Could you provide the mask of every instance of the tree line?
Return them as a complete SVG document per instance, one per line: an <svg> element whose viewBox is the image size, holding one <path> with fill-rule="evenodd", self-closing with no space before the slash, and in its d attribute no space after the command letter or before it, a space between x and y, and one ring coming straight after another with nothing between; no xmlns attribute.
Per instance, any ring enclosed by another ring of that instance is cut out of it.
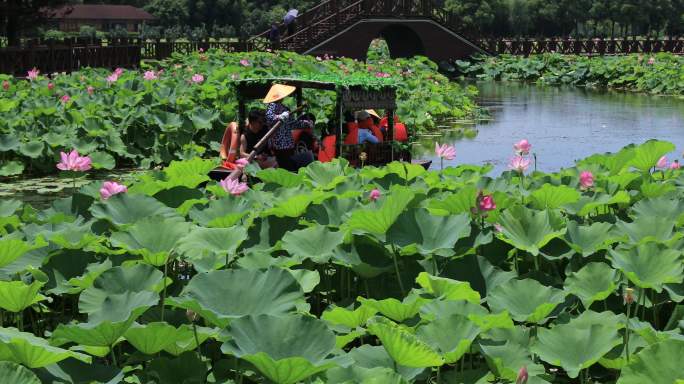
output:
<svg viewBox="0 0 684 384"><path fill-rule="evenodd" d="M684 30L684 0L434 0L440 5L452 12L461 20L462 32L470 36L485 37L508 37L519 36L542 37L575 37L680 36ZM247 37L266 30L274 22L280 22L289 8L296 8L303 12L321 0L79 0L86 3L128 4L143 8L157 17L156 25L143 29L144 37L175 38L184 37L193 39L208 37ZM9 37L10 41L15 40L21 31L26 36L44 19L38 10L69 4L69 0L0 0L0 35Z"/></svg>
<svg viewBox="0 0 684 384"><path fill-rule="evenodd" d="M503 36L556 37L618 37L641 36L657 37L668 36L680 36L684 30L684 0L457 0L443 0L443 6L461 18L464 30L473 35L498 37Z"/></svg>

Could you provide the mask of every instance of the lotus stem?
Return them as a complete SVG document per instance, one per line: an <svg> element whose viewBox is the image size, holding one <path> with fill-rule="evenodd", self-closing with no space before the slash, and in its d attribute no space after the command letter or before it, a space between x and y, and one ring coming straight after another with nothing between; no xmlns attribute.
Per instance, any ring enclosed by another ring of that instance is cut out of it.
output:
<svg viewBox="0 0 684 384"><path fill-rule="evenodd" d="M623 342L625 346L625 350L626 360L629 364L630 356L629 347L630 331L630 327L631 307L631 303L627 303L627 308L626 317L627 315L626 325L625 336L624 334Z"/></svg>
<svg viewBox="0 0 684 384"><path fill-rule="evenodd" d="M646 299L645 288L641 288L640 291L640 298L642 302L641 307L642 314L641 317L642 320L645 321L646 313Z"/></svg>
<svg viewBox="0 0 684 384"><path fill-rule="evenodd" d="M110 347L110 354L112 358L112 362L115 367L118 367L118 363L116 358L114 349L115 345L113 343Z"/></svg>
<svg viewBox="0 0 684 384"><path fill-rule="evenodd" d="M168 272L168 259L164 264L164 274L162 282L163 284L163 293L161 299L161 313L160 317L162 322L164 321L164 306L166 294L167 287L166 280Z"/></svg>
<svg viewBox="0 0 684 384"><path fill-rule="evenodd" d="M392 246L393 252L392 251L392 256L396 275L399 286L402 296L406 296L402 281L401 280L399 269L397 258L397 253L395 248L393 244Z"/></svg>
<svg viewBox="0 0 684 384"><path fill-rule="evenodd" d="M194 337L196 342L196 349L199 356L201 357L201 352L199 340L198 336L195 322L193 320L192 324Z"/></svg>
<svg viewBox="0 0 684 384"><path fill-rule="evenodd" d="M439 270L437 261L435 256L433 255L432 259L433 263L434 273L433 275L435 276L439 276Z"/></svg>

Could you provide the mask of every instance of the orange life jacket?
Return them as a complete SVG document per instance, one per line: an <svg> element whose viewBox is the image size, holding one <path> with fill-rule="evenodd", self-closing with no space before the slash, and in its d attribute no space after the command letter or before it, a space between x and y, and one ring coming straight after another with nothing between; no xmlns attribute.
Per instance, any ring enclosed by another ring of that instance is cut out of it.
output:
<svg viewBox="0 0 684 384"><path fill-rule="evenodd" d="M318 160L321 162L330 162L335 158L336 154L336 135L330 135L325 137L324 137L322 141L322 145L318 153Z"/></svg>
<svg viewBox="0 0 684 384"><path fill-rule="evenodd" d="M220 156L223 161L222 164L223 167L231 170L236 168L235 162L238 157L240 137L238 130L238 126L236 122L229 123L224 132L220 149Z"/></svg>
<svg viewBox="0 0 684 384"><path fill-rule="evenodd" d="M345 144L358 144L358 131L359 127L357 123L355 122L348 122L347 125L348 132L343 142Z"/></svg>

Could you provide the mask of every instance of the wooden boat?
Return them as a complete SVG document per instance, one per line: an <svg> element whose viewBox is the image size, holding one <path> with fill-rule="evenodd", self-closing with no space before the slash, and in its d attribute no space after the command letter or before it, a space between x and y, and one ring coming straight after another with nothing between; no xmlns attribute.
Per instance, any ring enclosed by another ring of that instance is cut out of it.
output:
<svg viewBox="0 0 684 384"><path fill-rule="evenodd" d="M305 108L303 97L303 89L313 89L323 91L332 91L336 93L336 104L334 120L335 128L335 157L346 158L353 167L368 166L381 166L394 161L403 161L419 164L427 169L432 162L428 160L412 160L410 151L398 141L394 140L395 133L396 88L390 85L372 86L365 84L351 84L340 81L324 81L283 78L267 78L265 79L249 79L238 81L235 86L239 101L238 108L238 120L242 125L239 132L244 132L246 119L247 103L263 98L273 84L283 84L297 87L294 95L297 101L297 111ZM376 144L345 144L343 140L344 111L368 110L366 109L381 109L385 111L387 121L386 136L394 139L386 140ZM239 177L240 171L220 166L211 171L208 175L215 180L222 180L228 177ZM269 137L278 129L280 123L276 123L255 147L249 159L251 161L262 146L266 145ZM315 141L309 150L314 150L319 144ZM359 160L363 152L364 161Z"/></svg>

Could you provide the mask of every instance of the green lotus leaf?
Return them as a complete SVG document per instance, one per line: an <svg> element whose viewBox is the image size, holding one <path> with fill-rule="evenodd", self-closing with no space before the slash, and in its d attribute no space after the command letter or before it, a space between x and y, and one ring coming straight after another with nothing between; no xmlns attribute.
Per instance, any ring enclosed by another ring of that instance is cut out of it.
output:
<svg viewBox="0 0 684 384"><path fill-rule="evenodd" d="M404 188L395 188L385 200L382 206L378 209L360 209L353 212L348 224L350 229L378 235L383 235L387 232L414 197L414 193L410 189Z"/></svg>
<svg viewBox="0 0 684 384"><path fill-rule="evenodd" d="M5 361L0 361L0 375L6 383L19 384L41 384L41 382L38 378L33 372L26 368L20 365L13 362Z"/></svg>
<svg viewBox="0 0 684 384"><path fill-rule="evenodd" d="M87 322L89 323L81 323L59 324L52 335L52 340L70 341L84 346L103 347L110 347L116 344L137 317L142 313L143 310L134 311L128 320L121 322L104 321L97 323Z"/></svg>
<svg viewBox="0 0 684 384"><path fill-rule="evenodd" d="M424 291L438 298L441 298L445 300L463 300L478 304L480 301L480 294L471 288L470 283L454 280L448 278L436 277L431 275L426 272L421 272L416 279L416 283L422 287Z"/></svg>
<svg viewBox="0 0 684 384"><path fill-rule="evenodd" d="M30 368L38 368L53 364L71 357L87 363L91 363L91 358L86 355L56 347L51 346L47 340L37 337L30 333L18 331L16 328L0 328L0 355L3 359L24 365Z"/></svg>
<svg viewBox="0 0 684 384"><path fill-rule="evenodd" d="M628 249L622 248L618 248L609 252L613 267L621 271L637 286L643 288L651 288L661 293L664 284L673 283L681 283L684 279L684 267L681 256L681 251L671 249L656 243L645 243Z"/></svg>
<svg viewBox="0 0 684 384"><path fill-rule="evenodd" d="M113 156L105 152L98 151L88 154L92 161L93 168L98 169L105 169L110 170L116 168L116 162Z"/></svg>
<svg viewBox="0 0 684 384"><path fill-rule="evenodd" d="M540 188L533 191L530 195L529 199L534 207L541 210L546 209L554 209L559 208L567 204L575 203L579 200L581 195L576 189L563 185L555 186L547 183Z"/></svg>
<svg viewBox="0 0 684 384"><path fill-rule="evenodd" d="M144 218L155 216L162 216L167 218L178 217L177 213L171 208L151 197L138 194L130 194L126 193L113 196L104 202L94 203L90 209L92 215L96 218L106 220L114 224L119 226L127 224L132 224Z"/></svg>
<svg viewBox="0 0 684 384"><path fill-rule="evenodd" d="M336 348L341 349L345 348L348 344L360 337L366 335L366 330L357 329L346 334L336 334Z"/></svg>
<svg viewBox="0 0 684 384"><path fill-rule="evenodd" d="M564 302L566 293L560 289L544 286L535 280L529 279L523 279L521 280L513 279L501 285L493 290L486 298L488 305L493 312L497 312L508 311L514 320L520 322L543 323L547 320L547 316L555 309L557 305Z"/></svg>
<svg viewBox="0 0 684 384"><path fill-rule="evenodd" d="M677 383L684 380L684 371L682 371L681 357L684 355L684 341L680 340L667 340L648 347L639 352L621 372L617 384L640 384L644 383L659 384L668 384Z"/></svg>
<svg viewBox="0 0 684 384"><path fill-rule="evenodd" d="M409 382L400 375L389 368L383 367L366 368L358 366L352 366L348 368L332 368L326 372L326 383L333 384L352 384L356 383L371 384L408 384Z"/></svg>
<svg viewBox="0 0 684 384"><path fill-rule="evenodd" d="M425 174L427 171L421 165L404 162L394 161L386 165L386 169L391 173L398 174L403 180L410 181L421 175Z"/></svg>
<svg viewBox="0 0 684 384"><path fill-rule="evenodd" d="M213 160L196 157L190 160L180 161L173 161L164 169L164 173L166 176L166 180L164 184L164 189L168 189L179 186L182 186L190 188L195 188L200 184L209 180L208 174L216 165Z"/></svg>
<svg viewBox="0 0 684 384"><path fill-rule="evenodd" d="M20 312L32 305L46 299L44 296L39 293L40 289L45 284L39 281L35 281L30 284L26 284L22 281L0 281L0 308L12 312Z"/></svg>
<svg viewBox="0 0 684 384"><path fill-rule="evenodd" d="M10 176L23 174L22 173L24 169L24 165L19 161L5 161L0 167L0 176Z"/></svg>
<svg viewBox="0 0 684 384"><path fill-rule="evenodd" d="M346 178L345 173L345 169L347 165L347 160L343 161L336 159L337 160L327 163L317 162L313 162L303 169L303 173L312 184L316 187L326 190L334 188L337 185L345 181Z"/></svg>
<svg viewBox="0 0 684 384"><path fill-rule="evenodd" d="M361 367L369 369L377 367L389 368L394 372L398 373L407 380L412 380L418 375L426 369L422 368L415 368L398 365L387 352L385 348L381 346L362 345L362 346L352 349L348 354L353 358L354 362L353 367Z"/></svg>
<svg viewBox="0 0 684 384"><path fill-rule="evenodd" d="M264 183L268 184L269 183L279 185L288 188L296 187L302 184L303 178L302 174L296 174L286 170L282 168L270 168L261 170L256 173L256 177Z"/></svg>
<svg viewBox="0 0 684 384"><path fill-rule="evenodd" d="M334 232L329 230L324 226L313 226L305 229L287 232L282 239L282 248L298 260L310 259L315 262L321 264L327 263L334 254L333 252L344 240L344 233L340 231Z"/></svg>
<svg viewBox="0 0 684 384"><path fill-rule="evenodd" d="M673 220L649 214L650 215L637 217L633 222L629 223L622 221L617 221L617 228L626 234L627 234L632 243L637 244L651 241L664 242L672 238L675 224Z"/></svg>
<svg viewBox="0 0 684 384"><path fill-rule="evenodd" d="M539 211L531 210L521 206L515 206L503 211L500 217L501 232L499 238L519 249L529 252L535 256L539 254L539 249L555 238L562 236L566 230L559 215L552 211L547 210L543 211Z"/></svg>
<svg viewBox="0 0 684 384"><path fill-rule="evenodd" d="M336 197L326 199L319 204L313 204L308 207L305 217L309 220L314 221L321 225L334 226L338 226L347 221L353 211L361 205L356 198L340 198Z"/></svg>
<svg viewBox="0 0 684 384"><path fill-rule="evenodd" d="M402 252L408 254L418 253L422 255L438 254L444 256L450 256L455 253L453 249L458 240L469 236L471 231L470 216L466 214L443 216L431 215L427 209L418 208L407 211L401 214L396 221L390 228L387 234L392 243L402 247Z"/></svg>
<svg viewBox="0 0 684 384"><path fill-rule="evenodd" d="M192 263L196 270L200 272L205 272L217 269L223 266L236 255L237 249L247 237L247 229L241 226L237 226L229 228L211 228L195 227L186 235L179 240L176 246L176 250Z"/></svg>
<svg viewBox="0 0 684 384"><path fill-rule="evenodd" d="M368 322L367 328L370 333L378 337L387 352L397 364L403 365L407 367L420 368L436 366L440 366L444 364L444 360L437 351L432 348L413 334L387 319L380 317L373 317Z"/></svg>
<svg viewBox="0 0 684 384"><path fill-rule="evenodd" d="M282 317L266 315L248 316L233 321L228 332L232 339L222 345L221 349L223 353L234 355L250 362L265 376L276 383L289 384L294 384L310 376L338 365L335 360L329 358L335 347L335 336L323 321L305 315L287 315Z"/></svg>
<svg viewBox="0 0 684 384"><path fill-rule="evenodd" d="M32 140L34 141L30 141L22 143L19 148L19 152L27 157L35 159L41 156L45 147L44 142L36 140Z"/></svg>
<svg viewBox="0 0 684 384"><path fill-rule="evenodd" d="M8 134L2 134L0 137L0 152L4 152L15 151L19 148L20 142L16 135Z"/></svg>
<svg viewBox="0 0 684 384"><path fill-rule="evenodd" d="M304 269L286 269L297 281L301 287L304 293L309 293L313 291L318 284L320 284L320 275L317 270L311 271Z"/></svg>
<svg viewBox="0 0 684 384"><path fill-rule="evenodd" d="M630 196L625 190L620 190L613 195L598 193L592 196L582 196L578 202L566 205L565 207L568 212L580 216L585 216L598 210L616 204L628 204L630 201Z"/></svg>
<svg viewBox="0 0 684 384"><path fill-rule="evenodd" d="M676 194L677 188L673 185L668 183L652 182L644 179L640 187L640 191L644 198L655 198L667 196L672 196Z"/></svg>
<svg viewBox="0 0 684 384"><path fill-rule="evenodd" d="M540 364L535 364L531 357L528 349L519 344L508 341L502 345L490 345L480 344L480 348L486 359L488 365L495 376L512 381L516 380L520 368L527 367L528 374L532 383L532 378L544 373L544 367Z"/></svg>
<svg viewBox="0 0 684 384"><path fill-rule="evenodd" d="M152 216L150 217L141 219L123 231L112 233L110 240L112 245L123 248L132 253L141 255L144 261L155 266L162 266L169 260L171 254L179 240L189 232L191 224L177 219L166 218L159 216Z"/></svg>
<svg viewBox="0 0 684 384"><path fill-rule="evenodd" d="M292 196L274 206L273 208L263 211L262 216L274 216L279 218L288 217L293 217L295 218L303 215L307 208L312 202L315 196L312 192L311 194L305 194Z"/></svg>
<svg viewBox="0 0 684 384"><path fill-rule="evenodd" d="M478 303L473 303L463 300L432 300L420 308L421 318L430 321L442 318L447 318L453 315L460 315L465 316L476 315L481 316L489 314L489 311Z"/></svg>
<svg viewBox="0 0 684 384"><path fill-rule="evenodd" d="M5 267L21 257L28 252L47 246L49 244L40 236L35 238L34 244L15 238L6 238L0 239L0 268Z"/></svg>
<svg viewBox="0 0 684 384"><path fill-rule="evenodd" d="M321 314L321 319L333 325L342 325L352 329L362 326L370 318L378 312L373 306L367 305L361 305L360 307L353 310L337 306L333 306Z"/></svg>
<svg viewBox="0 0 684 384"><path fill-rule="evenodd" d="M576 252L585 257L589 256L601 250L610 248L610 245L618 241L619 237L614 231L614 227L611 223L597 222L587 226L583 226L574 221L567 221L567 230L564 239L569 246Z"/></svg>
<svg viewBox="0 0 684 384"><path fill-rule="evenodd" d="M565 290L578 297L586 309L590 308L595 301L601 301L606 299L614 292L617 287L616 283L617 279L617 271L613 269L607 264L600 262L592 262L587 264L575 273L568 276L565 281Z"/></svg>
<svg viewBox="0 0 684 384"><path fill-rule="evenodd" d="M675 145L669 142L654 140L650 140L643 144L636 147L634 153L634 157L629 161L629 165L637 169L642 172L648 172L651 168L655 166L659 159L666 154L675 150L676 149Z"/></svg>
<svg viewBox="0 0 684 384"><path fill-rule="evenodd" d="M117 384L123 382L124 378L124 372L120 369L114 366L108 366L95 363L91 364L87 364L75 359L68 359L44 368L51 377L47 378L45 374L41 376L45 382L55 383L60 382L78 384L94 383L109 384ZM104 348L107 352L109 348Z"/></svg>
<svg viewBox="0 0 684 384"><path fill-rule="evenodd" d="M145 372L149 376L155 378L155 382L167 384L201 384L205 383L207 372L207 365L200 358L197 354L190 352L186 352L175 358L160 357L151 361Z"/></svg>
<svg viewBox="0 0 684 384"><path fill-rule="evenodd" d="M277 268L271 268L264 271L239 269L212 271L194 276L178 297L167 299L168 304L192 310L219 327L225 327L231 320L245 316L266 314L275 315L284 314L294 309L297 303L304 299L303 291L293 276L288 271Z"/></svg>
<svg viewBox="0 0 684 384"><path fill-rule="evenodd" d="M505 271L498 268L491 264L488 259L482 256L477 256L477 262L480 269L481 274L484 279L486 287L486 291L489 292L497 286L517 277L517 273L514 271Z"/></svg>
<svg viewBox="0 0 684 384"><path fill-rule="evenodd" d="M69 278L65 281L59 281L67 276L63 276L60 271L54 269L55 278L57 281L56 287L47 292L58 294L63 292L71 294L76 294L92 286L96 278L104 272L112 268L112 262L107 258L103 263L94 263L88 264L84 270L82 268L83 273L82 275ZM66 256L75 256L72 254L67 252ZM53 256L50 261L54 261L55 257ZM67 262L66 260L62 260L63 262ZM71 263L74 262L72 258Z"/></svg>
<svg viewBox="0 0 684 384"><path fill-rule="evenodd" d="M659 218L666 222L680 222L684 213L684 200L662 197L657 198L644 199L637 202L631 207L632 216L636 218L649 216Z"/></svg>
<svg viewBox="0 0 684 384"><path fill-rule="evenodd" d="M448 215L447 214L455 215L463 213L469 214L471 213L471 209L475 207L478 190L472 186L466 186L461 189L453 193L448 194L442 200L430 199L428 202L428 207L432 213Z"/></svg>
<svg viewBox="0 0 684 384"><path fill-rule="evenodd" d="M194 125L196 130L207 130L212 128L212 122L218 119L219 113L216 111L202 108L198 108L194 110L188 115L190 119Z"/></svg>
<svg viewBox="0 0 684 384"><path fill-rule="evenodd" d="M141 313L147 308L156 304L159 298L158 294L163 276L160 271L148 265L138 264L128 267L115 267L104 272L97 277L92 286L82 292L79 299L79 308L80 312L88 314L90 323L98 323L103 321L118 322L125 322L135 313Z"/></svg>
<svg viewBox="0 0 684 384"><path fill-rule="evenodd" d="M469 351L472 343L480 332L479 327L465 316L459 315L453 315L446 318L441 318L419 327L416 332L417 337L424 341L434 349L440 352L447 364L453 363L459 360L465 353Z"/></svg>
<svg viewBox="0 0 684 384"><path fill-rule="evenodd" d="M171 343L166 345L163 350L175 356L179 356L185 352L197 349L197 343L201 344L210 337L215 337L218 332L217 330L205 327L194 327L188 324L182 324L175 332L174 339Z"/></svg>
<svg viewBox="0 0 684 384"><path fill-rule="evenodd" d="M280 242L287 232L300 228L298 219L294 218L280 218L273 216L263 217L255 218L251 226L249 227L247 239L242 244L240 249L246 254L269 254L275 249L276 245Z"/></svg>
<svg viewBox="0 0 684 384"><path fill-rule="evenodd" d="M210 202L208 206L204 207L194 207L190 209L189 216L192 220L201 225L207 227L231 227L251 211L251 203L246 199L237 199L231 196L227 196Z"/></svg>
<svg viewBox="0 0 684 384"><path fill-rule="evenodd" d="M143 325L135 323L125 332L124 337L139 351L145 354L151 355L159 352L169 345L176 342L176 328L164 322L156 322Z"/></svg>
<svg viewBox="0 0 684 384"><path fill-rule="evenodd" d="M608 325L594 324L588 327L584 327L570 323L558 325L551 329L538 328L537 342L532 347L532 351L541 359L549 364L562 367L571 378L576 378L581 370L590 367L616 346L620 344L621 340L616 329Z"/></svg>
<svg viewBox="0 0 684 384"><path fill-rule="evenodd" d="M411 295L400 301L394 298L389 298L381 300L369 299L358 297L357 300L364 306L369 308L374 311L378 312L391 319L398 322L402 322L417 315L422 305L423 305L429 301L416 295Z"/></svg>

